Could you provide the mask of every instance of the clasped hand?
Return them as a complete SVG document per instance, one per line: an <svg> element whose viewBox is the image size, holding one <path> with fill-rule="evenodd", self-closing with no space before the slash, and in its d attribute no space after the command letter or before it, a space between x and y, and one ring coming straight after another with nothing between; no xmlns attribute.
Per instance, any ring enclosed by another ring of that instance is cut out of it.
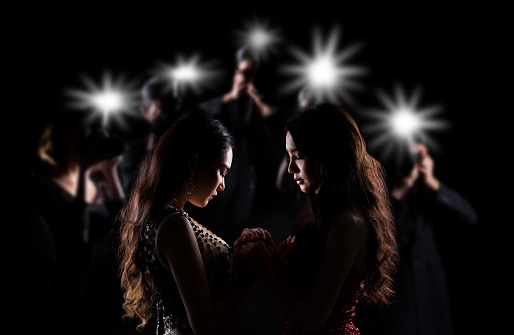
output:
<svg viewBox="0 0 514 335"><path fill-rule="evenodd" d="M268 231L261 228L245 228L240 236L238 237L234 243L234 252L236 259L246 261L257 275L262 275L263 273L272 269L272 262L276 249L274 242L271 235Z"/></svg>

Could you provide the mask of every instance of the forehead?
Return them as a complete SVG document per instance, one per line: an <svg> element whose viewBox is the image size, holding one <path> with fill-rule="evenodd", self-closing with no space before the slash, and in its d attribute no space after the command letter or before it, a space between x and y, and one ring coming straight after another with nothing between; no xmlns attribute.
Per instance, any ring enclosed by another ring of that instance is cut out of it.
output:
<svg viewBox="0 0 514 335"><path fill-rule="evenodd" d="M296 145L290 132L287 132L286 137L286 150L288 151L292 151L297 150Z"/></svg>
<svg viewBox="0 0 514 335"><path fill-rule="evenodd" d="M232 148L229 148L222 157L223 157L225 165L228 165L226 166L230 167L232 162L233 156L233 152Z"/></svg>
<svg viewBox="0 0 514 335"><path fill-rule="evenodd" d="M217 166L217 167L222 166L226 166L230 168L231 166L232 161L233 157L233 153L232 148L230 148L226 150L224 154L217 158L213 160L213 164Z"/></svg>

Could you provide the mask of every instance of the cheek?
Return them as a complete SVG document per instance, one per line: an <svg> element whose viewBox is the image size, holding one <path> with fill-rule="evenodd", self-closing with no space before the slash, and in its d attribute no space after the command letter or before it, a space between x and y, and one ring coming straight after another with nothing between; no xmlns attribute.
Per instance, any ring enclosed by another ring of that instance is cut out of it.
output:
<svg viewBox="0 0 514 335"><path fill-rule="evenodd" d="M217 173L211 173L204 178L203 183L205 193L212 193L218 186L221 182L221 176Z"/></svg>
<svg viewBox="0 0 514 335"><path fill-rule="evenodd" d="M307 160L303 160L299 166L299 168L305 180L310 184L314 183L316 178L315 175L315 170L313 164Z"/></svg>
<svg viewBox="0 0 514 335"><path fill-rule="evenodd" d="M295 164L294 164L301 174L304 175L305 173L305 161L303 160L299 160L295 161Z"/></svg>

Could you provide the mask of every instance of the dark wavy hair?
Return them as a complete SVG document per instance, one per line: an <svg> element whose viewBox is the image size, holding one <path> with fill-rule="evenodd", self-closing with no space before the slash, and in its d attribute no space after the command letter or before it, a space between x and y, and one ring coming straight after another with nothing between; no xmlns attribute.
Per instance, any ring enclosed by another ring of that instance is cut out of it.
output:
<svg viewBox="0 0 514 335"><path fill-rule="evenodd" d="M219 120L197 109L192 109L168 129L156 143L139 165L136 180L126 204L118 216L120 245L118 255L121 286L124 292L124 299L123 308L125 312L124 317L138 317L140 321L139 328L143 327L153 315L156 301L156 288L149 271L142 250L144 229L152 214L168 205L186 182L189 174L188 164L190 159L193 155L198 154L198 159L203 162L208 162L221 156L228 150L234 147L233 137Z"/></svg>
<svg viewBox="0 0 514 335"><path fill-rule="evenodd" d="M399 258L395 225L388 191L385 180L385 171L381 164L367 152L364 140L356 123L349 113L337 104L325 102L313 105L295 114L286 121L285 127L290 133L298 150L308 157L314 160L317 176L317 182L307 196L306 201L294 221L298 228L310 225L319 230L327 226L337 212L351 205L366 219L370 226L369 233L369 250L365 277L362 283L363 295L369 303L380 305L390 303L394 293L394 278ZM319 193L314 192L321 185Z"/></svg>

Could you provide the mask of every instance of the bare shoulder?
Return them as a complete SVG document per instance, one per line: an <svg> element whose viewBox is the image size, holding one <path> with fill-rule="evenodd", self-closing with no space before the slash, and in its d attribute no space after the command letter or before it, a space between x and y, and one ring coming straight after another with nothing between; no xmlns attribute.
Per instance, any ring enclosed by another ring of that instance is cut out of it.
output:
<svg viewBox="0 0 514 335"><path fill-rule="evenodd" d="M164 218L162 223L160 224L168 227L171 222L174 226L178 226L182 225L189 224L189 220L183 215L179 213L174 213L170 214Z"/></svg>
<svg viewBox="0 0 514 335"><path fill-rule="evenodd" d="M353 208L345 208L335 215L327 236L326 245L327 254L331 254L335 262L348 262L344 264L353 264L358 253L366 249L368 238L368 225L367 221L363 215ZM358 264L358 267L362 267L363 261Z"/></svg>
<svg viewBox="0 0 514 335"><path fill-rule="evenodd" d="M182 215L170 215L163 219L158 230L156 238L157 242L157 247L159 251L162 263L172 268L171 262L176 264L176 256L179 255L184 256L185 254L192 255L194 254L197 248L196 238L192 228L187 218ZM192 261L189 257L190 262Z"/></svg>
<svg viewBox="0 0 514 335"><path fill-rule="evenodd" d="M185 216L178 214L180 215L170 215L164 218L160 225L159 230L159 240L171 241L174 240L182 240L186 235L190 235L190 231L192 231L190 224L188 220Z"/></svg>
<svg viewBox="0 0 514 335"><path fill-rule="evenodd" d="M349 233L361 235L362 234L367 234L368 230L368 225L367 221L364 216L360 213L353 207L348 207L338 212L335 216L332 223L331 230L340 233Z"/></svg>

